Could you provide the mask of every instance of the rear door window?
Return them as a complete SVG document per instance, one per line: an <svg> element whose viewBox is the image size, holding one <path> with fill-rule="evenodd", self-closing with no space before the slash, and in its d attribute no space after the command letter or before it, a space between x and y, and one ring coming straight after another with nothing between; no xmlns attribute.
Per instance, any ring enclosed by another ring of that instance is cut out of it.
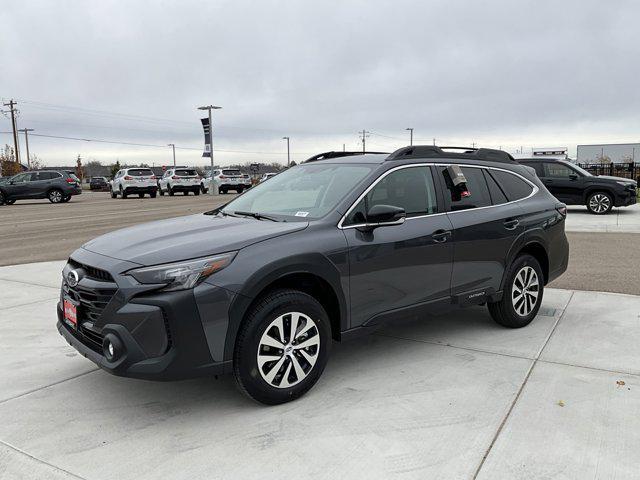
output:
<svg viewBox="0 0 640 480"><path fill-rule="evenodd" d="M501 170L495 170L489 169L489 175L493 176L507 196L509 201L513 201L528 197L532 193L533 188L529 183L512 173Z"/></svg>
<svg viewBox="0 0 640 480"><path fill-rule="evenodd" d="M496 181L491 175L488 170L484 170L485 178L486 179L493 205L497 205L506 203L509 201L506 194L500 186Z"/></svg>
<svg viewBox="0 0 640 480"><path fill-rule="evenodd" d="M241 175L241 172L239 170L229 169L225 169L227 170L222 170L222 174L226 176L237 176Z"/></svg>
<svg viewBox="0 0 640 480"><path fill-rule="evenodd" d="M457 211L489 206L492 204L490 193L481 168L467 167L460 167L467 181L466 186L469 196L461 196L452 183L446 168L441 170L448 192L447 199L451 211Z"/></svg>
<svg viewBox="0 0 640 480"><path fill-rule="evenodd" d="M564 164L558 163L544 162L544 176L554 178L566 179L575 174L573 170Z"/></svg>
<svg viewBox="0 0 640 480"><path fill-rule="evenodd" d="M133 176L152 176L153 172L149 169L129 169L128 171L128 175Z"/></svg>

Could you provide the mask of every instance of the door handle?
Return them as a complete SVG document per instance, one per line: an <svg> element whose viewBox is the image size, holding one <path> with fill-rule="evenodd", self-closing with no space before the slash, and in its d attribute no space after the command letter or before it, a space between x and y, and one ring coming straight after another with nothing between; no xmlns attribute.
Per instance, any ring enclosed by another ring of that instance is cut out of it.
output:
<svg viewBox="0 0 640 480"><path fill-rule="evenodd" d="M451 231L449 230L438 230L432 234L432 239L437 243L441 243L446 242L450 235L451 235Z"/></svg>
<svg viewBox="0 0 640 480"><path fill-rule="evenodd" d="M506 229L509 230L514 230L519 224L519 220L515 219L506 219L503 224Z"/></svg>

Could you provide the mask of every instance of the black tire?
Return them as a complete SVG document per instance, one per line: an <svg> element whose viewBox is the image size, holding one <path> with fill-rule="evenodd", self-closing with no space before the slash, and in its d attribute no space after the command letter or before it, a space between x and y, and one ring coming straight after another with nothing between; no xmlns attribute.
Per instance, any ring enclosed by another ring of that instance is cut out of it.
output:
<svg viewBox="0 0 640 480"><path fill-rule="evenodd" d="M183 192L183 196L188 196L189 192L188 190L184 190Z"/></svg>
<svg viewBox="0 0 640 480"><path fill-rule="evenodd" d="M149 192L151 193L149 194L151 198L156 198L157 194L157 192L155 191L151 191L153 192Z"/></svg>
<svg viewBox="0 0 640 480"><path fill-rule="evenodd" d="M544 277L539 262L531 255L525 254L516 258L509 268L503 290L502 300L495 302L488 302L488 309L494 321L503 326L510 328L520 328L529 324L537 314L542 302L544 291ZM518 290L524 293L518 297ZM535 271L535 276L529 273ZM534 281L537 285L533 286Z"/></svg>
<svg viewBox="0 0 640 480"><path fill-rule="evenodd" d="M200 191L201 190L197 189L193 192L196 196L200 195Z"/></svg>
<svg viewBox="0 0 640 480"><path fill-rule="evenodd" d="M174 196L174 192L170 185L167 185L167 191L169 196Z"/></svg>
<svg viewBox="0 0 640 480"><path fill-rule="evenodd" d="M164 190L163 192L162 188L159 187L158 190L158 194L159 192L160 196L164 196Z"/></svg>
<svg viewBox="0 0 640 480"><path fill-rule="evenodd" d="M227 192L228 191L224 188L220 188L219 190L219 194L226 194Z"/></svg>
<svg viewBox="0 0 640 480"><path fill-rule="evenodd" d="M12 200L5 200L5 204L7 205L11 205L15 204L16 200L14 199L10 199Z"/></svg>
<svg viewBox="0 0 640 480"><path fill-rule="evenodd" d="M9 200L6 199L5 195L1 190L0 192L0 206L5 204L10 205Z"/></svg>
<svg viewBox="0 0 640 480"><path fill-rule="evenodd" d="M64 196L62 190L55 188L53 189L52 189L47 193L47 197L50 202L54 204L61 203Z"/></svg>
<svg viewBox="0 0 640 480"><path fill-rule="evenodd" d="M205 188L204 184L201 184L200 187L200 192L203 194L207 193L207 189Z"/></svg>
<svg viewBox="0 0 640 480"><path fill-rule="evenodd" d="M237 188L239 189L236 189L237 194L241 194L243 191L243 189L241 188Z"/></svg>
<svg viewBox="0 0 640 480"><path fill-rule="evenodd" d="M122 200L127 198L127 194L126 193L123 189L121 185L119 188L120 195Z"/></svg>
<svg viewBox="0 0 640 480"><path fill-rule="evenodd" d="M117 198L117 192L114 192L112 188L110 186L110 190L109 188L111 198L113 199Z"/></svg>
<svg viewBox="0 0 640 480"><path fill-rule="evenodd" d="M325 310L315 298L303 292L287 289L273 290L264 296L250 309L239 329L236 340L233 358L233 371L239 389L249 397L263 404L272 405L284 403L298 398L307 392L317 381L321 375L327 362L332 343L330 322ZM314 338L319 339L319 345L304 348L306 355L315 359L313 364L307 361L300 350L291 347L291 336L289 332L292 317L285 314L296 312L303 314L303 323L299 323L296 332L300 332L299 344ZM287 348L290 353L270 347L265 347L261 342L264 333L277 331L272 325L280 316L284 316L282 341L287 342ZM267 381L263 376L269 373L268 368L276 369L273 381L281 385L284 380L284 374L289 372L287 379L295 378L292 383L298 382L289 387L280 387ZM265 363L260 367L257 359L259 352L281 357L280 359ZM308 319L311 319L313 325L304 335L300 329L307 325ZM299 381L296 365L300 367L305 376Z"/></svg>
<svg viewBox="0 0 640 480"><path fill-rule="evenodd" d="M63 203L68 203L71 199L71 195L66 195L68 196L64 196L62 200Z"/></svg>
<svg viewBox="0 0 640 480"><path fill-rule="evenodd" d="M603 215L609 213L613 206L613 198L611 194L607 192L602 191L598 191L592 193L587 197L586 206L588 210L591 214L599 215Z"/></svg>
<svg viewBox="0 0 640 480"><path fill-rule="evenodd" d="M139 193L138 196L140 198L144 198L144 193Z"/></svg>

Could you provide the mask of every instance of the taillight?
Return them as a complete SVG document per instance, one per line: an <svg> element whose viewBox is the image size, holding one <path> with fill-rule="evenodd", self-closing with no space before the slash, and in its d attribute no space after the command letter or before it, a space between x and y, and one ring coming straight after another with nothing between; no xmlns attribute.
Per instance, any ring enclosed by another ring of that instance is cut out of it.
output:
<svg viewBox="0 0 640 480"><path fill-rule="evenodd" d="M557 206L556 209L563 217L566 217L567 213L567 209L566 205L560 205L562 206Z"/></svg>
<svg viewBox="0 0 640 480"><path fill-rule="evenodd" d="M226 179L227 177L223 175L220 175L219 178L222 179Z"/></svg>
<svg viewBox="0 0 640 480"><path fill-rule="evenodd" d="M77 182L72 178L68 178L67 177L66 182L70 184L74 184Z"/></svg>
<svg viewBox="0 0 640 480"><path fill-rule="evenodd" d="M132 176L128 176L128 175L124 177L124 180L133 180L133 177Z"/></svg>

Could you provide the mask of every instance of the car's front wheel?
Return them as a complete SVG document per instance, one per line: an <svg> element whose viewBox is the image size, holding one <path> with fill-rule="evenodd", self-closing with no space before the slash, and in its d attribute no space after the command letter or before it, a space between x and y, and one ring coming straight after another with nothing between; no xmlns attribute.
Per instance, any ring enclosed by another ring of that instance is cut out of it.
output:
<svg viewBox="0 0 640 480"><path fill-rule="evenodd" d="M526 254L518 257L509 268L501 300L497 302L489 302L488 307L492 318L500 325L511 328L518 328L526 326L535 318L541 305L544 288L544 277L539 263L533 256Z"/></svg>
<svg viewBox="0 0 640 480"><path fill-rule="evenodd" d="M303 395L317 382L325 367L331 347L331 329L328 316L319 302L308 294L294 290L276 290L263 297L249 312L239 330L234 351L233 367L234 375L240 390L258 402L273 405L293 400Z"/></svg>
<svg viewBox="0 0 640 480"><path fill-rule="evenodd" d="M608 213L612 209L613 205L613 200L610 194L605 192L593 192L587 199L587 203L586 205L590 213L600 215Z"/></svg>

